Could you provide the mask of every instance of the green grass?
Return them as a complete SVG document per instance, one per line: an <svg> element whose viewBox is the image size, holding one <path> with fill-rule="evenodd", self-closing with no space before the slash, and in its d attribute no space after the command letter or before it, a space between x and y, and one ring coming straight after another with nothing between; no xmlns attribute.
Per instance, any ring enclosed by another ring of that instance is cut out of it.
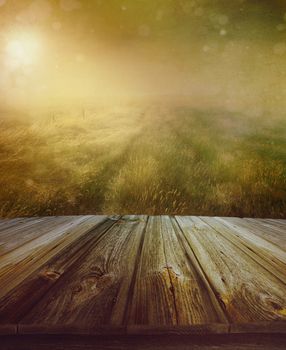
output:
<svg viewBox="0 0 286 350"><path fill-rule="evenodd" d="M52 114L43 112L31 117L14 118L3 114L0 125L0 216L9 216L117 213L139 214L180 214L263 217L286 217L286 116L264 115L257 117L217 110L198 110L185 106L166 106L154 103L149 105L132 104L106 108L102 107L86 108L84 117L81 109L65 110Z"/></svg>

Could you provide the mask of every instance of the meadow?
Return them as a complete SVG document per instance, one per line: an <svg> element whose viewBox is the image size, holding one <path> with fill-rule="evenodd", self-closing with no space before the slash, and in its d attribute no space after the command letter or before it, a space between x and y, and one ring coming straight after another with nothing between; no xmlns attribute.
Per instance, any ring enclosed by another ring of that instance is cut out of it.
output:
<svg viewBox="0 0 286 350"><path fill-rule="evenodd" d="M133 214L170 214L236 216L286 218L286 116L267 113L251 114L214 109L197 109L187 104L143 103L128 102L110 106L100 105L46 110L25 114L2 111L0 125L0 217L44 215L95 214L106 213Z"/></svg>

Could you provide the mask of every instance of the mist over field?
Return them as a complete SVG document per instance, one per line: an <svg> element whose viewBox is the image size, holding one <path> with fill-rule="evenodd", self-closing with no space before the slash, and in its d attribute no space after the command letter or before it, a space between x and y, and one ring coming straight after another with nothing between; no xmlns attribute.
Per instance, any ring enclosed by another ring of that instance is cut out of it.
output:
<svg viewBox="0 0 286 350"><path fill-rule="evenodd" d="M281 0L104 0L0 0L0 216L7 216L116 213L220 215L235 216L286 217L286 2Z"/></svg>

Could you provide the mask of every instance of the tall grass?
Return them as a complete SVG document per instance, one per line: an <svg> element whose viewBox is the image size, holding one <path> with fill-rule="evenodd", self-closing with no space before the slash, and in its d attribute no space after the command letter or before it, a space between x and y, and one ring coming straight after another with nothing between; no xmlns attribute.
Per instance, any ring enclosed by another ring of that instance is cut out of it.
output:
<svg viewBox="0 0 286 350"><path fill-rule="evenodd" d="M3 114L0 125L0 215L5 216L116 213L214 215L268 217L286 217L286 121L284 116L263 115L252 116L222 111L196 110L186 106L164 106L154 103L149 105L133 104L105 108L97 107L70 111L66 110L17 119Z"/></svg>

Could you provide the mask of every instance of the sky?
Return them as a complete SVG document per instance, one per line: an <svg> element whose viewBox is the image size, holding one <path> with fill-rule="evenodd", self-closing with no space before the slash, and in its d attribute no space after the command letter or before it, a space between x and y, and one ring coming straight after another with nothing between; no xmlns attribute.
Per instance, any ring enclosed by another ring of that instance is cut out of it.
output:
<svg viewBox="0 0 286 350"><path fill-rule="evenodd" d="M255 115L270 109L280 111L286 107L286 0L280 0L5 0L0 0L0 105L19 106L46 106L56 103L68 104L77 101L95 101L104 96L144 97L149 96L185 96L195 104L211 107L221 107L236 111L246 109Z"/></svg>

